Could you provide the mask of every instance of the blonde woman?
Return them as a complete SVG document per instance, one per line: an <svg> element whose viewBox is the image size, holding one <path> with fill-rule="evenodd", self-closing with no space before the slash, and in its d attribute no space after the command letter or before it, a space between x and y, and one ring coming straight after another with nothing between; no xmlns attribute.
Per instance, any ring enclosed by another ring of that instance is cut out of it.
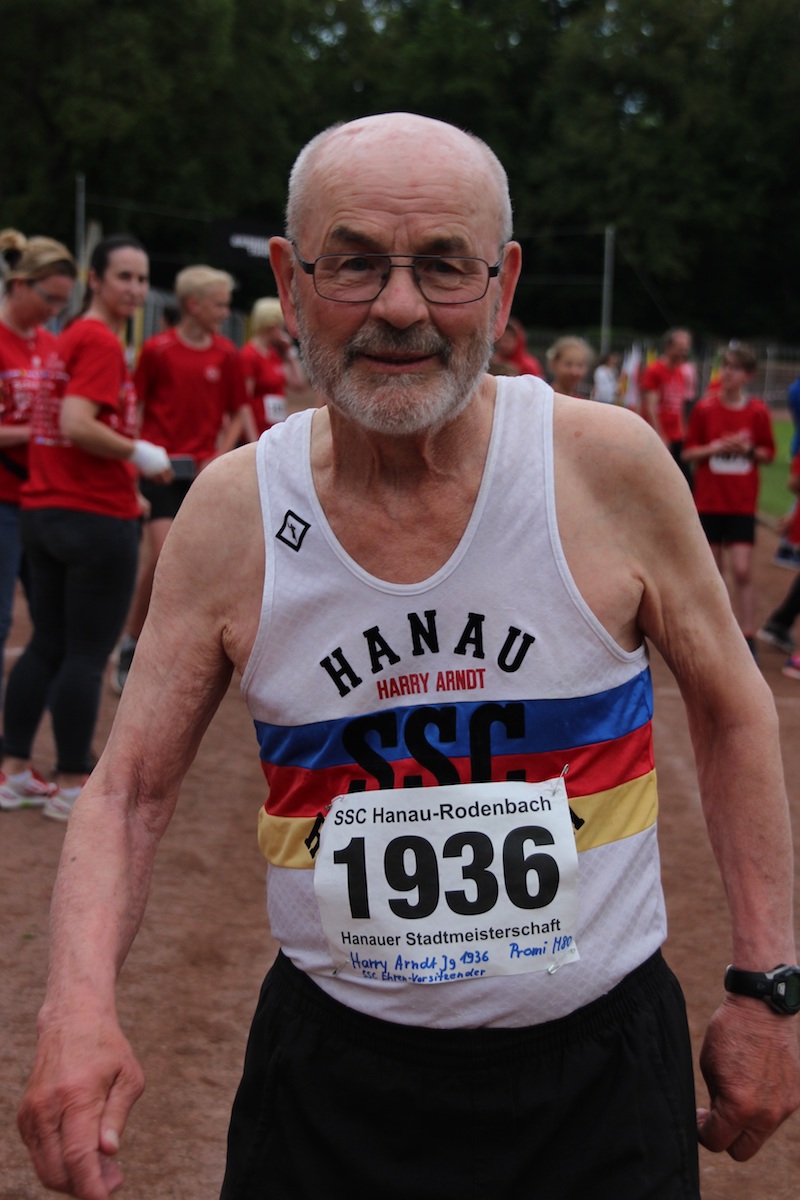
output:
<svg viewBox="0 0 800 1200"><path fill-rule="evenodd" d="M240 353L249 397L249 411L252 415L252 428L246 420L250 440L255 440L264 431L285 418L287 414L286 391L302 392L308 385L293 342L285 328L280 302L277 297L264 297L255 302L251 314L251 337Z"/></svg>
<svg viewBox="0 0 800 1200"><path fill-rule="evenodd" d="M3 292L0 301L0 687L2 683L3 650L11 623L14 594L22 557L20 529L20 491L28 475L28 448L33 408L42 390L52 387L52 372L49 365L56 342L55 334L42 326L63 311L69 302L78 270L69 249L49 237L26 237L14 229L0 232L0 264L3 268ZM0 771L0 809L10 809L41 804L56 789L28 765L9 779Z"/></svg>
<svg viewBox="0 0 800 1200"><path fill-rule="evenodd" d="M582 337L567 335L558 338L548 350L546 356L551 385L555 392L571 396L582 397L588 396L588 388L585 383L594 359L594 353L590 345Z"/></svg>

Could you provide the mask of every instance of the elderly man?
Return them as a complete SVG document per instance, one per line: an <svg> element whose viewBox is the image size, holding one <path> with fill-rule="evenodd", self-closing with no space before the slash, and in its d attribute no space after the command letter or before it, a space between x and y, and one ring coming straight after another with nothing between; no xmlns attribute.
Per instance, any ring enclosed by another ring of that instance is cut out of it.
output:
<svg viewBox="0 0 800 1200"><path fill-rule="evenodd" d="M485 375L493 344L506 326L520 266L503 169L485 145L453 127L418 116L391 113L326 130L302 152L291 175L286 238L273 239L271 257L287 322L327 408L301 413L205 470L177 517L159 565L152 608L107 748L71 819L54 902L51 976L40 1020L40 1050L19 1120L44 1182L88 1200L104 1200L122 1179L112 1157L143 1080L114 1015L114 983L144 910L150 866L188 765L235 668L254 719L269 792L258 831L267 860L271 927L283 950L262 989L231 1124L224 1200L342 1195L518 1197L697 1197L698 1175L691 1059L680 990L659 953L666 926L658 863L647 637L671 663L688 707L711 842L726 883L733 921L733 967L702 1056L712 1104L698 1119L702 1143L746 1159L798 1104L797 975L774 967L793 962L790 839L773 705L734 620L683 481L658 436L631 413L554 395L541 380Z"/></svg>

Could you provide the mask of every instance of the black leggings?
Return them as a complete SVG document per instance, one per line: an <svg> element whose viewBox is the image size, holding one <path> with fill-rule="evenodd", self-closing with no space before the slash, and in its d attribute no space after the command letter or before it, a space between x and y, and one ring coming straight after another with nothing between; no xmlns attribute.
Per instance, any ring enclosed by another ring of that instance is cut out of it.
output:
<svg viewBox="0 0 800 1200"><path fill-rule="evenodd" d="M72 774L88 773L93 767L91 744L97 717L104 669L124 624L135 584L138 557L139 521L64 509L41 509L22 512L21 532L31 580L30 608L33 630L31 640L9 676L5 709L5 755L30 759L32 744L45 709L50 709L57 752L57 771Z"/></svg>

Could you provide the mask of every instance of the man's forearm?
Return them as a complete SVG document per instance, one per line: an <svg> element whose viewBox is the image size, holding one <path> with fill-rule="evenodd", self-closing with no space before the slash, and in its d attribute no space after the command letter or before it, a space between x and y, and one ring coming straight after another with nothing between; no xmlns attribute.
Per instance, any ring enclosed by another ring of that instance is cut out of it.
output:
<svg viewBox="0 0 800 1200"><path fill-rule="evenodd" d="M753 721L725 725L692 721L703 808L712 848L720 870L732 917L733 961L737 967L758 970L770 969L780 962L795 962L793 919L793 857L789 814L782 773L776 721L765 705L758 704Z"/></svg>
<svg viewBox="0 0 800 1200"><path fill-rule="evenodd" d="M47 995L41 1018L45 1022L51 1006L62 1015L72 1005L103 1008L113 1004L116 978L138 930L145 908L159 832L150 830L134 811L113 805L102 796L101 783L92 779L77 803L66 836L51 907L51 953Z"/></svg>

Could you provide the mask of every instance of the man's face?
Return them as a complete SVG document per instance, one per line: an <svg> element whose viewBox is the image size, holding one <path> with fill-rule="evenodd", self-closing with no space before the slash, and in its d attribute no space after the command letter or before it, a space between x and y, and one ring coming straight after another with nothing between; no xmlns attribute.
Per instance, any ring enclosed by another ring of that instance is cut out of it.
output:
<svg viewBox="0 0 800 1200"><path fill-rule="evenodd" d="M468 403L478 385L505 320L503 287L491 279L486 297L463 305L430 304L421 294L409 269L393 268L383 292L372 302L342 304L318 297L311 278L295 268L291 287L292 307L304 362L313 383L337 410L371 431L400 436L435 428L454 418ZM362 152L325 162L324 186L316 185L298 237L298 253L309 262L324 253L408 255L434 253L473 255L494 264L501 255L499 221L491 181L476 176L474 159L460 170L440 169L435 145L425 139L385 139L355 148Z"/></svg>
<svg viewBox="0 0 800 1200"><path fill-rule="evenodd" d="M678 331L673 336L667 349L667 358L675 364L686 361L690 357L692 344L690 334L685 331Z"/></svg>
<svg viewBox="0 0 800 1200"><path fill-rule="evenodd" d="M439 427L456 417L468 404L491 356L493 345L492 329L488 319L467 335L448 330L445 318L438 327L432 320L407 327L393 325L391 320L367 319L344 340L318 336L307 316L303 301L298 296L297 323L303 361L312 383L338 410L372 432L397 436L410 435Z"/></svg>

